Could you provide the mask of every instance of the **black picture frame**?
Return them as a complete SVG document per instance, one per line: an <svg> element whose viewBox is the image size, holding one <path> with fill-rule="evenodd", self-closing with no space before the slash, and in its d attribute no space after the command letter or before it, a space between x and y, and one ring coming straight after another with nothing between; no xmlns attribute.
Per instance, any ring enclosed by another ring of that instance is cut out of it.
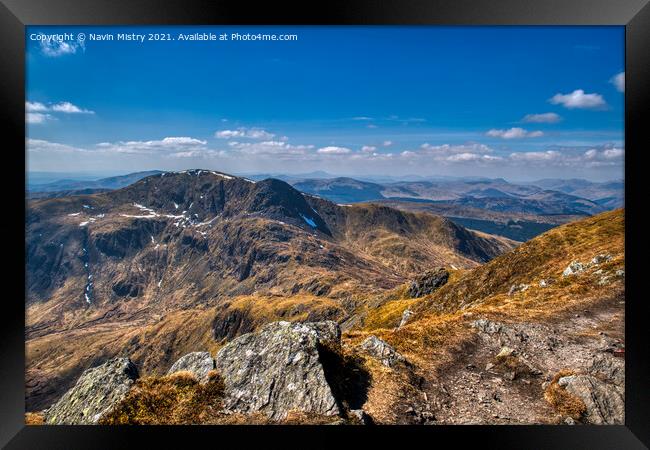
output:
<svg viewBox="0 0 650 450"><path fill-rule="evenodd" d="M212 445L226 445L226 438L237 438L244 444L261 435L287 445L321 443L348 445L341 434L403 445L440 445L444 440L456 446L473 443L484 448L552 448L629 449L650 447L650 378L642 274L645 251L642 214L643 179L641 158L649 141L648 106L650 100L650 7L647 0L407 0L395 1L352 0L294 4L267 1L253 4L245 0L177 0L164 2L152 0L0 0L0 116L6 128L3 141L5 166L0 177L6 220L0 221L1 236L5 238L5 261L0 334L0 393L0 444L9 448L129 448L136 440L145 439L148 448L156 446L152 440L169 445L199 437ZM325 437L315 440L313 427L143 427L24 426L24 419L24 270L17 256L24 252L24 222L18 212L25 211L25 153L25 25L83 25L194 24L381 25L624 25L626 30L625 194L626 202L626 290L626 417L624 426L486 426L382 427L322 427L317 431Z"/></svg>

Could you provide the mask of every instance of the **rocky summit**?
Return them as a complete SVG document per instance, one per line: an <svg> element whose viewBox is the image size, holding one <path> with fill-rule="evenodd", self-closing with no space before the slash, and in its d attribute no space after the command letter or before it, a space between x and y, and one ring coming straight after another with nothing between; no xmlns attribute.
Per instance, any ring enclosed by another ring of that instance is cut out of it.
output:
<svg viewBox="0 0 650 450"><path fill-rule="evenodd" d="M46 413L45 420L46 424L95 424L115 405L124 398L138 377L138 371L135 365L127 358L114 358L97 367L86 370L77 381L73 388L64 394Z"/></svg>
<svg viewBox="0 0 650 450"><path fill-rule="evenodd" d="M273 419L283 419L291 410L328 416L340 414L340 410L331 388L328 383L321 355L322 346L328 344L336 344L340 342L340 330L336 322L297 323L276 322L262 327L258 332L242 335L221 349L217 354L216 366L225 383L225 393L224 408L231 411L244 413L263 412Z"/></svg>

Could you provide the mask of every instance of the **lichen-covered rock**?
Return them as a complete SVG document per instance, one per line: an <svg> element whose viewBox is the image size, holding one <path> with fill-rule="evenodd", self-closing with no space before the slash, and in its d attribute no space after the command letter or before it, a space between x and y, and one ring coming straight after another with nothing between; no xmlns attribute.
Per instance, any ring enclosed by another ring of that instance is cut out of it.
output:
<svg viewBox="0 0 650 450"><path fill-rule="evenodd" d="M613 384L604 382L591 375L576 375L560 378L558 384L565 387L566 391L578 397L584 402L586 409L584 420L589 423L598 425L603 424L624 424L624 412L625 408L624 397L622 390Z"/></svg>
<svg viewBox="0 0 650 450"><path fill-rule="evenodd" d="M409 294L411 298L416 298L428 295L447 283L449 276L449 272L443 268L438 268L438 269L426 272L412 281L409 290Z"/></svg>
<svg viewBox="0 0 650 450"><path fill-rule="evenodd" d="M563 276L565 277L573 275L576 275L583 272L585 270L585 266L581 263L577 261L573 261L567 266L563 272Z"/></svg>
<svg viewBox="0 0 650 450"><path fill-rule="evenodd" d="M215 368L215 362L209 352L193 352L183 356L172 365L167 374L170 374L182 371L188 371L194 374L200 383L206 383L209 379L208 373Z"/></svg>
<svg viewBox="0 0 650 450"><path fill-rule="evenodd" d="M225 382L224 410L243 413L263 412L273 420L282 420L290 410L323 415L340 415L340 409L328 382L320 353L322 344L340 344L340 329L334 321L321 322L303 323L275 322L265 325L257 332L242 335L228 344L219 351L216 358L216 367Z"/></svg>
<svg viewBox="0 0 650 450"><path fill-rule="evenodd" d="M602 263L610 261L613 257L609 254L598 254L600 255L596 255L590 262L590 265L598 265Z"/></svg>
<svg viewBox="0 0 650 450"><path fill-rule="evenodd" d="M106 413L116 404L123 399L139 376L136 366L127 358L114 358L99 366L85 370L74 386L69 390L47 411L45 420L47 424L96 424L102 416Z"/></svg>
<svg viewBox="0 0 650 450"><path fill-rule="evenodd" d="M394 366L398 362L404 361L404 357L397 352L396 352L394 348L384 341L373 335L367 338L361 345L362 349L375 358L381 361L385 366L390 367Z"/></svg>

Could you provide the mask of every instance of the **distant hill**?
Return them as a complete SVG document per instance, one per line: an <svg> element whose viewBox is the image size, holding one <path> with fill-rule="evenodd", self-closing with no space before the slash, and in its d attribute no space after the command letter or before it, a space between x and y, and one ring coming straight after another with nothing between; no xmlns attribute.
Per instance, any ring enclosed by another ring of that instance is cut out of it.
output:
<svg viewBox="0 0 650 450"><path fill-rule="evenodd" d="M31 184L28 189L32 194L36 193L53 192L68 192L68 195L78 195L77 193L92 189L118 189L129 185L145 177L162 173L161 171L155 170L149 171L137 172L125 175L103 178L96 180L76 180L64 179L52 182L41 184Z"/></svg>

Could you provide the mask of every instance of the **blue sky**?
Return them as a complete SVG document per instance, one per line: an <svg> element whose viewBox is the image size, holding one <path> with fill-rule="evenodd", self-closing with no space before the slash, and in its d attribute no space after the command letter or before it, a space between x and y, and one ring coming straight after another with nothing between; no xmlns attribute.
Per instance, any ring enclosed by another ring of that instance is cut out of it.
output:
<svg viewBox="0 0 650 450"><path fill-rule="evenodd" d="M150 169L177 170L200 167L236 173L269 172L299 173L320 170L347 175L478 175L522 179L549 177L581 177L598 180L623 178L624 151L624 27L205 27L29 27L27 31L27 133L29 171L125 172ZM179 41L179 36L195 33L298 35L294 41ZM172 41L119 41L117 34L169 33ZM91 41L91 34L113 34L114 41ZM43 37L70 32L70 39L42 41ZM76 39L83 32L86 40Z"/></svg>

